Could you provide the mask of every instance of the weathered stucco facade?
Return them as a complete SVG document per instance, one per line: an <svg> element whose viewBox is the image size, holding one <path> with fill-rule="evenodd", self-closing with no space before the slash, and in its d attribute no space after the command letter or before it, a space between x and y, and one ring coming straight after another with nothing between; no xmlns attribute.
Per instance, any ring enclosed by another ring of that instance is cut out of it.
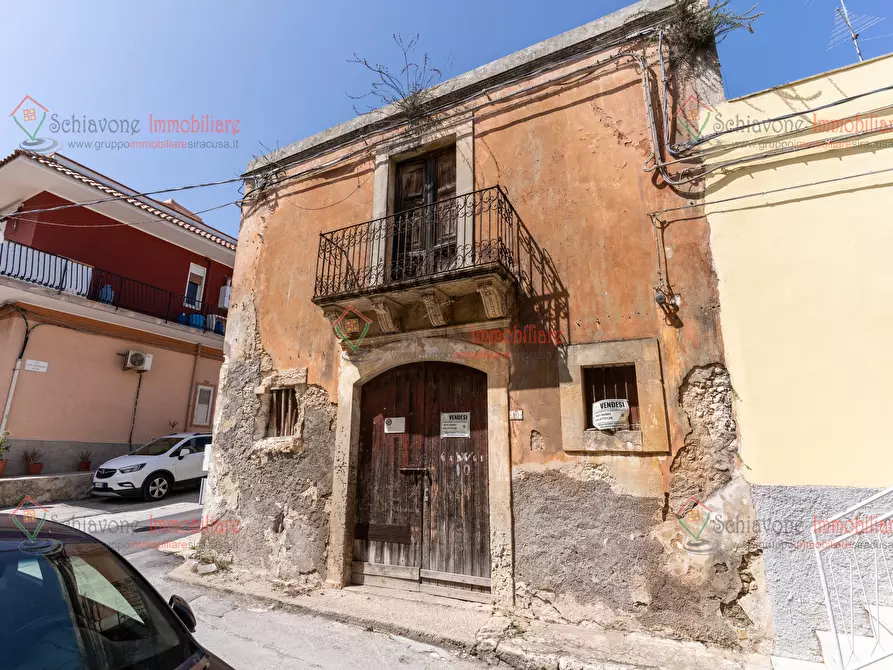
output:
<svg viewBox="0 0 893 670"><path fill-rule="evenodd" d="M386 371L422 361L458 363L486 373L491 600L497 608L525 616L754 648L770 629L765 614L761 555L752 532L728 532L697 548L675 512L690 520L699 502L732 518L755 518L749 490L738 471L736 427L718 320L718 297L706 222L699 216L657 234L648 213L688 202L657 173L644 171L664 133L658 111L652 128L646 102L660 110L657 38L669 1L648 0L433 88L428 102L435 111L417 123L394 123L394 109L375 112L283 149L250 165L220 387L208 514L214 519L240 518L240 536L210 535L202 540L202 556L240 569L259 570L301 585L347 586L351 578L363 384ZM424 151L455 147L457 195L497 187L529 234L510 262L515 274L503 295L496 280L463 289L434 276L371 304L362 292L321 298L321 235L393 213L395 164ZM635 367L641 429L614 433L587 428L583 369L620 364ZM282 387L296 389L298 423L292 437L265 437L271 398ZM708 58L686 78L674 74L674 100L694 92L711 100L719 87L718 66ZM332 321L351 304L370 324L356 354L334 334ZM481 332L510 332L513 342L481 341ZM558 344L537 333L558 333Z"/></svg>

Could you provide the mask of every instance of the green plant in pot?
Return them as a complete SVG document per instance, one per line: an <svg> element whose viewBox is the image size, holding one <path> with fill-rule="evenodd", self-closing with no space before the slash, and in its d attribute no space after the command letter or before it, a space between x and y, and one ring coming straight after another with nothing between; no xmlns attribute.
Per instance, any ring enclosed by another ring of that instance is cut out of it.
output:
<svg viewBox="0 0 893 670"><path fill-rule="evenodd" d="M7 463L6 454L9 450L8 441L9 431L0 432L0 476L3 476Z"/></svg>
<svg viewBox="0 0 893 670"><path fill-rule="evenodd" d="M27 475L39 475L41 472L43 467L42 458L42 452L37 449L27 449L23 451L23 458L27 467Z"/></svg>
<svg viewBox="0 0 893 670"><path fill-rule="evenodd" d="M89 471L91 468L92 451L88 450L84 450L77 453L78 462L78 471Z"/></svg>

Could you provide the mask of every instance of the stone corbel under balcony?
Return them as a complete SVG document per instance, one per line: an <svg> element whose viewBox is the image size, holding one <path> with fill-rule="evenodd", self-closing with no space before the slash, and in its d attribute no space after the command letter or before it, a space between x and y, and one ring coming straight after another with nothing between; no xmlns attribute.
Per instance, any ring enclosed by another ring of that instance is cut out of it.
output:
<svg viewBox="0 0 893 670"><path fill-rule="evenodd" d="M432 326L437 327L448 325L450 312L450 298L443 293L437 290L431 290L422 293L422 301L425 307L428 318Z"/></svg>
<svg viewBox="0 0 893 670"><path fill-rule="evenodd" d="M488 319L500 319L506 317L508 313L507 303L505 291L501 286L492 281L477 282L477 290L481 298L486 315Z"/></svg>
<svg viewBox="0 0 893 670"><path fill-rule="evenodd" d="M364 348L410 337L456 336L476 330L507 327L511 323L517 289L511 276L499 268L490 268L487 272L461 273L457 276L451 273L418 282L413 286L375 285L374 289L367 292L314 300L321 308L331 327L349 312L340 326L346 339ZM333 332L333 337L339 340L342 349L348 351L355 348ZM369 328L367 334L360 337L368 322Z"/></svg>
<svg viewBox="0 0 893 670"><path fill-rule="evenodd" d="M400 332L399 305L393 301L385 298L372 300L372 308L377 316L380 329L382 333L387 334Z"/></svg>

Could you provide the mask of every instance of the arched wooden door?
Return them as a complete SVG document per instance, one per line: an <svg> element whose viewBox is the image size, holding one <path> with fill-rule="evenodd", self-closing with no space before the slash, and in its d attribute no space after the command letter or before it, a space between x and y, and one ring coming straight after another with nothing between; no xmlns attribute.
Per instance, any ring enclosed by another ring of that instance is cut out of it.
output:
<svg viewBox="0 0 893 670"><path fill-rule="evenodd" d="M426 362L396 367L367 382L362 388L353 573L353 582L411 589L489 602L490 578L486 375L474 369L452 363Z"/></svg>

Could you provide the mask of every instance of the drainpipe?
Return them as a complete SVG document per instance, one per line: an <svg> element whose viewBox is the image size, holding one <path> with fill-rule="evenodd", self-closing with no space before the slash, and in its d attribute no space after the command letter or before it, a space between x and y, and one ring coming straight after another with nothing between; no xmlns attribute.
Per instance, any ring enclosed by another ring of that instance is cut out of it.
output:
<svg viewBox="0 0 893 670"><path fill-rule="evenodd" d="M143 371L138 371L138 381L133 408L132 419L129 436L129 451L132 451L133 441L133 436L136 418L141 386L142 381Z"/></svg>
<svg viewBox="0 0 893 670"><path fill-rule="evenodd" d="M12 308L23 318L25 325L25 332L21 348L13 369L13 373L2 417L0 421L0 434L2 434L6 429L13 399L22 362L27 345L32 331L41 324L36 324L32 327L29 323L27 318L22 310L15 306Z"/></svg>
<svg viewBox="0 0 893 670"><path fill-rule="evenodd" d="M195 381L197 366L201 353L202 344L196 344L197 348L195 353L187 400L187 405L185 421L183 427L183 431L187 433L190 423L190 416L192 408L193 398L193 390L195 386Z"/></svg>
<svg viewBox="0 0 893 670"><path fill-rule="evenodd" d="M13 374L2 418L0 421L0 436L4 433L6 428L17 381L21 366L21 356L15 362Z"/></svg>

